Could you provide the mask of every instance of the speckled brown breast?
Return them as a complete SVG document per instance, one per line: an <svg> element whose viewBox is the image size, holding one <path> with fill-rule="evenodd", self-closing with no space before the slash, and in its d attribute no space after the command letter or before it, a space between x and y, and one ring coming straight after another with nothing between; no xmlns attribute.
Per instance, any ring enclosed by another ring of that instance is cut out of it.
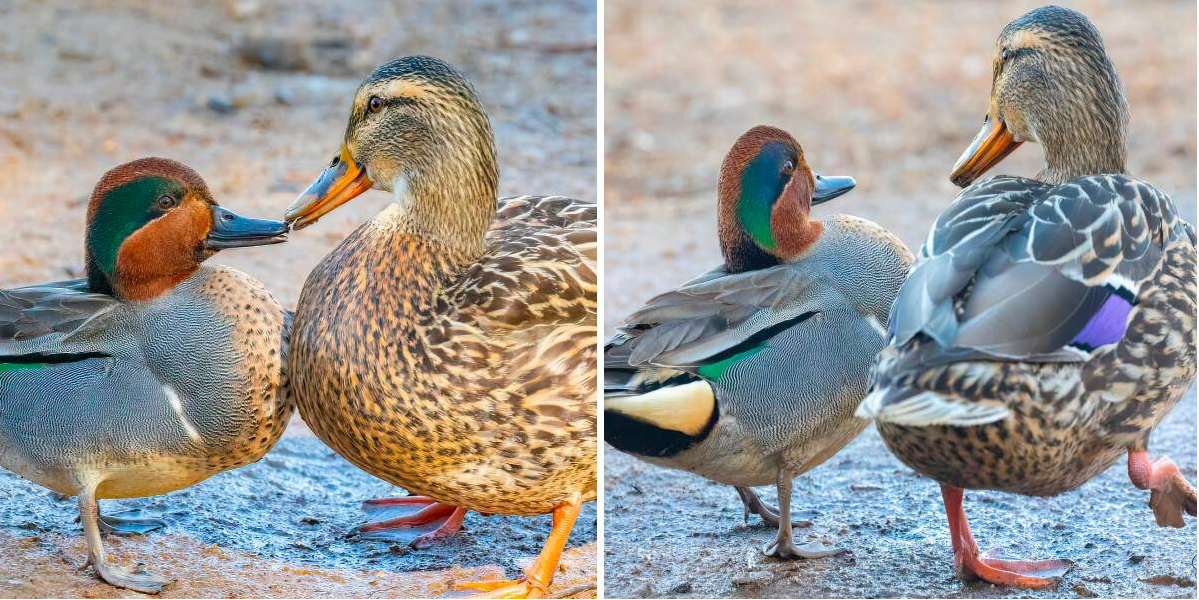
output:
<svg viewBox="0 0 1199 600"><path fill-rule="evenodd" d="M231 339L233 349L242 359L234 366L240 373L243 398L233 404L240 407L247 417L240 421L240 428L216 445L209 444L208 461L218 472L247 465L260 459L274 447L286 428L295 406L289 390L284 370L287 347L284 310L260 281L238 270L219 266L203 283L200 293L209 298L214 309L226 318L233 328Z"/></svg>
<svg viewBox="0 0 1199 600"><path fill-rule="evenodd" d="M386 481L451 504L486 513L540 515L573 498L592 500L596 493L596 352L594 260L581 245L594 244L594 227L564 236L564 229L529 218L498 222L488 236L488 255L460 267L453 265L434 242L398 232L385 214L355 231L314 270L305 284L297 309L289 367L300 412L316 435L357 466Z"/></svg>
<svg viewBox="0 0 1199 600"><path fill-rule="evenodd" d="M1131 448L1144 448L1151 430L1176 405L1196 376L1196 352L1192 341L1196 324L1195 247L1187 240L1175 241L1168 249L1161 271L1143 289L1122 342L1084 363L965 363L929 374L938 380L922 382L920 389L952 389L971 376L970 368L1001 369L1001 375L974 379L986 387L976 397L999 398L1013 413L1006 419L989 425L965 427L931 426L909 427L879 421L878 429L889 449L909 467L942 483L970 489L992 489L1039 496L1054 495L1074 489L1112 465ZM1127 399L1106 399L1103 394L1132 395Z"/></svg>

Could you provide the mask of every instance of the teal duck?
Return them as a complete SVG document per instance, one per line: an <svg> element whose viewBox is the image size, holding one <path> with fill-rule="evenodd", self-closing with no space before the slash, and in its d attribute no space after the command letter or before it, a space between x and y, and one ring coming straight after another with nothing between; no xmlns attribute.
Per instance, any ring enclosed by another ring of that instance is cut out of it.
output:
<svg viewBox="0 0 1199 600"><path fill-rule="evenodd" d="M117 533L143 532L161 525L158 521L100 515L98 500L162 495L260 459L280 438L293 409L281 379L285 348L285 313L260 282L232 268L200 264L221 249L282 242L286 229L282 222L244 218L216 204L200 175L179 162L148 157L118 167L106 173L92 192L87 214L86 257L87 278L0 291L0 465L37 484L65 495L77 496L90 565L102 579L115 586L154 594L171 581L163 576L110 563L100 536L101 529Z"/></svg>
<svg viewBox="0 0 1199 600"><path fill-rule="evenodd" d="M856 184L850 177L814 177L796 140L781 129L759 126L739 137L723 162L718 187L718 226L724 265L655 298L628 317L605 347L605 442L651 463L687 471L735 487L746 508L777 529L777 537L763 552L782 558L816 558L843 550L795 546L789 507L794 478L826 461L862 431L870 421L853 416L866 391L870 365L884 343L884 324L913 256L895 236L870 221L842 214L815 220L809 208L848 192ZM775 484L780 504L777 509L762 502L750 487Z"/></svg>

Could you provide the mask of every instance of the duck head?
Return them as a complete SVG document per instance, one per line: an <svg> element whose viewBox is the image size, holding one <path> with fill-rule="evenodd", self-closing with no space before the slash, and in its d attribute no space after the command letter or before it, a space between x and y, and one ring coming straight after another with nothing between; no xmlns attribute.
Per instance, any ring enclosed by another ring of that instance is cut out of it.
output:
<svg viewBox="0 0 1199 600"><path fill-rule="evenodd" d="M1124 173L1127 148L1128 107L1123 87L1106 51L1098 31L1083 14L1064 8L1051 6L1034 9L1007 25L996 42L993 58L993 79L990 105L981 130L954 166L951 176L952 183L965 188L1026 140L1041 145L1047 163L1036 178L1056 185L1085 174Z"/></svg>
<svg viewBox="0 0 1199 600"><path fill-rule="evenodd" d="M401 226L414 232L482 250L483 238L494 215L498 176L492 132L486 112L469 82L446 62L425 56L406 56L376 68L355 92L342 145L329 167L294 202L284 218L298 228L312 224L322 216L372 188L391 193L400 212Z"/></svg>
<svg viewBox="0 0 1199 600"><path fill-rule="evenodd" d="M806 162L801 147L788 132L772 127L758 126L741 135L727 154L722 164L718 187L718 227L722 251L728 271L735 272L763 268L792 260L816 242L823 230L820 222L810 219L810 207L848 193L856 184L852 177L814 176Z"/></svg>
<svg viewBox="0 0 1199 600"><path fill-rule="evenodd" d="M286 226L283 222L245 218L217 205L202 178L193 170L178 162L161 158L145 158L121 165L107 172L94 188L88 207L85 250L89 287L94 292L110 294L124 300L150 300L167 292L194 273L199 264L221 249L279 243L286 240Z"/></svg>

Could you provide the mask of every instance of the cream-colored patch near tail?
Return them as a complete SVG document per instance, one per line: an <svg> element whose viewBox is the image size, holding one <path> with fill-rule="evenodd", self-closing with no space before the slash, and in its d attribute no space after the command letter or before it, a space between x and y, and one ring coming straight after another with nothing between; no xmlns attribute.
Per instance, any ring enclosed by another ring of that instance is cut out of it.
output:
<svg viewBox="0 0 1199 600"><path fill-rule="evenodd" d="M693 436L699 434L707 424L715 407L714 395L709 384L703 381L697 381L683 385L662 388L637 396L604 398L604 409L621 413L649 423L661 428L676 431Z"/></svg>
<svg viewBox="0 0 1199 600"><path fill-rule="evenodd" d="M170 404L180 422L188 437L197 443L203 444L203 438L187 417L184 411L181 400L177 392L168 384L164 384L163 389L167 396Z"/></svg>

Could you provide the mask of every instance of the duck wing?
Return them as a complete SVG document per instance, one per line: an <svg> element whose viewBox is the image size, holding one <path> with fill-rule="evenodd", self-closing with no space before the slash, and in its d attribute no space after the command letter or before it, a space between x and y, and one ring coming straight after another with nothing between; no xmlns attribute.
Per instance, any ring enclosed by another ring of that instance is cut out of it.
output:
<svg viewBox="0 0 1199 600"><path fill-rule="evenodd" d="M910 275L897 298L889 326L890 345L899 355L880 363L875 389L882 389L897 379L962 361L1081 362L1121 340L1142 287L1157 273L1167 244L1185 235L1193 245L1193 231L1179 218L1171 199L1151 185L1123 175L1092 175L1054 186L1023 178L995 177L965 190L937 220ZM918 398L931 407L926 394L896 388L889 393L870 397L862 406L881 418L889 406ZM987 418L1001 416L999 411L989 411Z"/></svg>
<svg viewBox="0 0 1199 600"><path fill-rule="evenodd" d="M560 324L595 324L597 309L597 206L593 204L562 197L523 196L501 199L495 220L487 236L487 253L467 269L444 297L453 307L445 310L456 322L482 326L498 332L524 331L541 326Z"/></svg>
<svg viewBox="0 0 1199 600"><path fill-rule="evenodd" d="M98 318L103 321L103 316L120 304L116 299L107 295L88 292L86 281L80 279L5 290L0 290L0 358L28 354L55 354L76 352L93 353L97 350L89 343L83 343L82 347L71 350L69 340L90 338L88 331L93 329Z"/></svg>
<svg viewBox="0 0 1199 600"><path fill-rule="evenodd" d="M830 303L829 294L836 293L833 286L819 285L820 277L793 265L780 265L764 269L740 273L730 273L722 266L683 284L678 288L653 298L626 319L605 348L605 367L616 370L654 366L695 373L701 367L753 347L817 313Z"/></svg>

